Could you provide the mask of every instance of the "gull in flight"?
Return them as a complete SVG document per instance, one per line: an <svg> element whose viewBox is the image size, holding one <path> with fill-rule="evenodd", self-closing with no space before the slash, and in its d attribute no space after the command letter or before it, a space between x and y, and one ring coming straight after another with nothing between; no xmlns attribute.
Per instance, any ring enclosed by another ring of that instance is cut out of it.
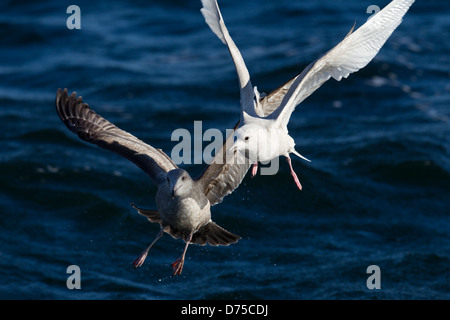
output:
<svg viewBox="0 0 450 320"><path fill-rule="evenodd" d="M183 267L187 248L190 244L219 246L227 246L237 242L240 237L227 231L212 221L210 207L221 202L224 197L234 191L242 181L251 164L241 155L231 158L227 156L225 145L232 144L233 134L229 135L221 149L200 176L194 179L185 170L181 169L160 149L156 149L127 132L120 129L96 113L74 92L69 96L67 89L58 89L56 97L56 109L59 116L66 126L81 139L107 150L112 151L128 159L144 171L157 185L156 202L157 210L144 209L133 206L140 214L148 218L149 222L160 223L161 230L153 241L133 263L135 269L144 263L150 249L165 232L177 239L181 238L186 244L181 256L172 264L173 270L172 276L181 274Z"/></svg>
<svg viewBox="0 0 450 320"><path fill-rule="evenodd" d="M290 152L303 159L309 161L295 150L295 143L288 133L287 127L290 117L296 106L308 97L331 77L338 81L363 68L372 60L393 32L399 25L414 0L394 0L355 31L353 26L345 38L332 49L310 64L298 75L267 95L258 92L257 87L253 87L251 83L249 73L239 50L230 36L226 27L216 0L202 0L203 7L201 11L207 24L222 42L227 46L235 65L238 76L240 88L241 119L239 127L235 132L236 140L229 151L242 153L253 162L252 177L257 173L258 161L269 161L280 156L285 156L289 165L292 176L297 186L301 190L302 186L291 164Z"/></svg>

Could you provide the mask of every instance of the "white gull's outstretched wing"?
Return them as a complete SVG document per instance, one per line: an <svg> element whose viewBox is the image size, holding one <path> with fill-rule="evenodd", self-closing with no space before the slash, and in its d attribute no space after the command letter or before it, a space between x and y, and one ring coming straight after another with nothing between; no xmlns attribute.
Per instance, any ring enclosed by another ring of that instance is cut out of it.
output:
<svg viewBox="0 0 450 320"><path fill-rule="evenodd" d="M309 96L325 82L332 77L338 81L349 76L349 74L357 71L366 66L376 55L392 33L399 25L414 0L394 0L375 15L353 33L351 32L337 45L320 58L307 66L303 72L285 85L281 89L288 87L287 91L282 100L280 106L267 118L276 119L278 123L286 126L292 113L297 105Z"/></svg>
<svg viewBox="0 0 450 320"><path fill-rule="evenodd" d="M202 0L203 7L201 10L206 22L211 29L217 36L228 48L236 68L239 80L241 105L241 111L253 116L261 116L265 115L259 109L259 105L255 105L255 91L258 96L257 90L253 88L250 80L250 76L242 56L239 50L232 39L226 27L216 0Z"/></svg>

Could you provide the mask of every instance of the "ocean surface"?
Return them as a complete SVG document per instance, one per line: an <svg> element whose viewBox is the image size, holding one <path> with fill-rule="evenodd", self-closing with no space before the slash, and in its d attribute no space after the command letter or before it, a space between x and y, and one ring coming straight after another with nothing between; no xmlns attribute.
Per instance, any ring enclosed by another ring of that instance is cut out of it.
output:
<svg viewBox="0 0 450 320"><path fill-rule="evenodd" d="M170 154L179 141L171 141L172 132L179 128L194 132L194 121L202 121L202 132L212 128L223 131L233 127L239 118L239 91L235 70L227 49L208 28L200 11L201 1L162 0L144 1L4 1L0 8L0 299L343 299L450 299L450 3L446 0L417 0L375 59L362 70L339 82L330 80L294 110L288 127L300 153L312 160L311 164L293 156L293 165L303 185L303 191L297 190L284 157L280 157L280 170L276 175L251 177L249 172L240 187L211 210L214 222L243 238L230 247L189 246L182 276L172 277L170 264L181 254L185 243L166 235L155 245L141 269L133 269L131 263L154 238L160 227L147 221L130 206L131 202L145 208L155 208L156 185L136 166L117 155L81 141L66 128L55 112L54 100L58 87L78 92L95 111L123 129ZM302 71L304 67L341 41L353 25L361 26L372 13L366 9L371 5L386 6L387 0L299 0L257 1L220 0L220 7L229 31L241 51L256 87L267 93ZM80 29L68 29L66 8L74 3L81 9ZM368 266L378 266L381 289L368 289ZM79 267L81 289L68 289L72 274L67 268L73 264ZM195 176L205 168L205 163L180 165Z"/></svg>

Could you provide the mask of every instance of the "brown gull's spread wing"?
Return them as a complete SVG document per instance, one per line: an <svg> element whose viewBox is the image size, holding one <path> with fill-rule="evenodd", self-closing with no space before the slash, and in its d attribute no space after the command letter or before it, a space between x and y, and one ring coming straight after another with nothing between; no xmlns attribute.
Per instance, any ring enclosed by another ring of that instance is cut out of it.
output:
<svg viewBox="0 0 450 320"><path fill-rule="evenodd" d="M161 149L156 149L140 140L131 134L120 129L90 109L89 105L83 102L82 97L77 97L74 91L69 97L67 89L61 90L59 88L56 97L56 109L59 116L65 125L81 139L107 150L112 151L126 158L134 163L145 172L157 183L168 172L178 167L171 160Z"/></svg>
<svg viewBox="0 0 450 320"><path fill-rule="evenodd" d="M234 131L227 138L221 149L216 154L212 161L201 175L196 180L200 185L206 196L209 199L211 206L221 202L225 196L233 192L241 183L251 165L248 159L238 151L232 155L227 153L228 148L232 146L234 139ZM238 127L239 121L235 126L234 130Z"/></svg>

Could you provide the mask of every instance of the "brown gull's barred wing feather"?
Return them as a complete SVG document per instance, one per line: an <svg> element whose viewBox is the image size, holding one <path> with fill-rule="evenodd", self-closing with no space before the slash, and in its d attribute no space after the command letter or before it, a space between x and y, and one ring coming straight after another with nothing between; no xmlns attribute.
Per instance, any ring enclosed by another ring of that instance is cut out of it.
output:
<svg viewBox="0 0 450 320"><path fill-rule="evenodd" d="M234 132L237 128L239 124L239 121L234 128L234 131L227 138L221 149L217 153L212 161L201 175L196 180L200 185L210 202L211 206L221 202L225 196L233 192L241 183L251 165L250 161L243 156L240 152L230 155L227 152L227 147L229 147L233 144L234 136Z"/></svg>
<svg viewBox="0 0 450 320"><path fill-rule="evenodd" d="M56 109L58 114L61 119L70 130L79 136L79 138L107 150L112 151L126 158L135 164L144 171L157 183L161 176L177 167L173 162L162 150L154 148L127 132L120 129L113 124L96 113L91 109L87 103L84 103L82 97L77 97L74 91L69 97L67 89L61 90L59 88L56 97Z"/></svg>

